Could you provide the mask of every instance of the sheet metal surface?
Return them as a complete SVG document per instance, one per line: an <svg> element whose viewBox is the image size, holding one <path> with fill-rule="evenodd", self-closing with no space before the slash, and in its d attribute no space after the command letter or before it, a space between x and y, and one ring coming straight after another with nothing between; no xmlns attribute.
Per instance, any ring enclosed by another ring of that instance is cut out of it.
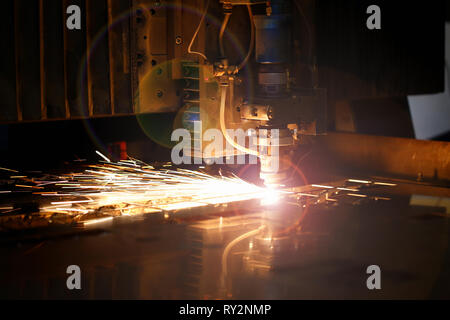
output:
<svg viewBox="0 0 450 320"><path fill-rule="evenodd" d="M134 217L121 217L105 223L79 228L67 227L2 234L0 238L0 275L0 296L7 298L58 298L195 299L305 299L328 298L333 299L356 298L384 299L449 298L450 292L449 223L449 189L416 184L396 182L397 186L378 186L366 191L367 198L346 196L336 201L320 201L303 208L295 199L289 198L272 207L260 207L258 203L243 202L215 208L200 208L169 215L157 214ZM82 291L70 291L66 289L66 267L72 264L78 264L82 271ZM382 274L381 291L369 291L366 286L366 268L373 264L380 265ZM224 252L232 241L258 228L258 231L234 244L224 258ZM298 228L293 227L308 209ZM384 199L374 201L373 195Z"/></svg>

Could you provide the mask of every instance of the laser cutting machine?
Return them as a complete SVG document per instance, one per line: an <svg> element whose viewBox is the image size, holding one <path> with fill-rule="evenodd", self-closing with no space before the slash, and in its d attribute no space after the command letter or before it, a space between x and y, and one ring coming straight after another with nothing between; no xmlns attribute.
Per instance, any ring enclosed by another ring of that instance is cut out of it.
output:
<svg viewBox="0 0 450 320"><path fill-rule="evenodd" d="M205 153L206 142L194 147L193 155L201 158L222 157L241 153L259 156L261 167L261 177L267 185L278 185L288 180L290 159L295 145L302 142L301 135L320 135L326 132L326 90L317 87L317 67L314 62L312 33L309 20L303 15L303 25L308 32L301 54L293 54L294 40L301 36L292 26L294 17L291 13L295 8L297 15L305 13L298 3L287 1L250 1L246 2L225 1L217 3L207 1L198 11L200 19L191 38L183 36L179 25L182 21L175 21L175 43L173 59L167 61L163 71L158 65L150 66L150 59L167 58L157 56L150 41L150 52L146 51L148 44L146 33L150 30L149 39L154 38L156 33L161 32L150 16L143 14L136 26L138 31L138 44L145 67L140 70L139 95L136 107L140 113L154 112L161 108L167 108L168 101L174 109L180 113L180 127L192 128L195 121L203 123L201 129L219 128L224 136L224 147L209 154ZM250 141L237 142L227 133L229 129L250 129L255 129L249 135L254 144L265 150L264 156L258 149L250 151ZM295 77L296 71L295 61L304 61L306 72L306 86L302 87ZM219 16L223 16L218 33L207 26L215 22L219 28L220 17L211 16L212 7L220 10ZM229 30L234 23L246 40L244 46ZM159 88L156 82L162 77L171 82L170 90ZM215 38L219 46L206 48L204 44L207 38ZM232 45L245 48L246 54L234 51ZM140 12L144 12L150 3L142 2ZM244 7L248 17L242 17L242 11ZM271 154L277 148L276 156ZM270 136L276 131L277 137ZM175 97L181 92L180 99Z"/></svg>

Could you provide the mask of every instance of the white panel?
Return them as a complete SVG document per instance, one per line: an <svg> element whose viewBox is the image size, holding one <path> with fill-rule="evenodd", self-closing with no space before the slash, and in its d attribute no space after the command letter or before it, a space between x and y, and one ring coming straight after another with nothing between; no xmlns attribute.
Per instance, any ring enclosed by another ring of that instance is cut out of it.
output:
<svg viewBox="0 0 450 320"><path fill-rule="evenodd" d="M449 80L450 47L450 23L446 23L446 30L445 40L446 44L446 79L445 92L440 94L413 96L409 96L408 99L416 137L418 139L424 140L432 138L450 131L450 103Z"/></svg>

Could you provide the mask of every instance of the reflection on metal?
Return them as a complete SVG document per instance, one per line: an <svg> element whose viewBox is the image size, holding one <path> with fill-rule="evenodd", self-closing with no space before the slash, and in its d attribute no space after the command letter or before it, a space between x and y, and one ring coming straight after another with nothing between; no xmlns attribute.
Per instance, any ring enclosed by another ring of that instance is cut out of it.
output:
<svg viewBox="0 0 450 320"><path fill-rule="evenodd" d="M210 219L198 222L188 227L188 238L191 248L191 253L188 259L186 283L191 293L196 297L208 298L212 299L217 298L226 298L229 291L226 286L223 266L229 263L228 257L229 251L235 246L229 244L236 244L235 240L250 232L250 236L253 235L254 230L258 230L261 225L261 215L257 214L252 214L243 216ZM202 267L207 264L209 267ZM224 244L228 244L228 249Z"/></svg>
<svg viewBox="0 0 450 320"><path fill-rule="evenodd" d="M443 210L442 201L413 197L415 203L410 203L410 194L418 194L421 186L416 184L392 183L388 180L370 178L342 180L299 188L283 195L283 199L272 207L248 206L249 202L197 207L186 211L168 212L115 219L98 216L84 228L44 228L38 236L20 236L21 246L11 242L17 257L11 260L11 269L22 278L48 286L52 281L54 264L69 262L76 256L86 266L84 275L93 281L85 285L86 298L95 297L158 299L219 299L224 298L247 299L370 298L367 290L361 291L361 269L372 258L384 266L386 288L382 291L385 298L416 298L428 295L430 287L441 282L436 278L442 268L447 248L447 219L433 219L426 229L422 222L408 223L416 212L431 213ZM48 256L56 247L71 247L71 250L62 250L57 262L43 259L43 264L51 270L44 274L38 268L31 271L40 278L32 278L27 268L26 275L18 265L27 265L35 258ZM72 203L64 197L52 200L53 205L67 209L81 209L92 202ZM21 292L28 292L27 282L17 284L14 277L8 279L9 271L2 269L0 283L21 288ZM6 218L8 210L21 209L17 204L5 204L0 194L0 217ZM9 243L15 234L4 232L1 239L1 250L11 250ZM36 291L42 297L64 297L50 286L47 292ZM435 197L447 203L445 193L436 192ZM77 187L75 180L66 186L65 193ZM24 176L15 172L7 171L8 176ZM381 198L389 198L393 201L376 201ZM366 195L363 199L350 194ZM422 206L422 202L430 202L430 206ZM49 197L39 193L38 198ZM59 187L65 186L61 179ZM102 280L101 275L109 277Z"/></svg>
<svg viewBox="0 0 450 320"><path fill-rule="evenodd" d="M304 205L313 203L314 204L334 202L338 201L343 202L353 202L352 198L365 198L376 201L381 200L388 201L392 199L381 195L373 194L372 190L377 190L377 188L386 187L390 187L392 188L398 185L394 183L356 179L348 179L327 184L314 184L307 186L292 188L291 190L297 197L297 199L301 199ZM305 197L302 200L301 197Z"/></svg>
<svg viewBox="0 0 450 320"><path fill-rule="evenodd" d="M438 141L422 141L409 139L388 137L361 135L340 133L330 133L326 136L317 137L320 146L321 157L326 161L332 155L332 162L334 167L338 166L344 174L349 170L361 172L366 172L377 173L397 177L404 177L427 181L443 182L450 181L450 144Z"/></svg>
<svg viewBox="0 0 450 320"><path fill-rule="evenodd" d="M450 214L450 198L446 197L437 197L421 195L412 195L409 202L411 206L422 206L433 207L439 209L445 209L445 214Z"/></svg>

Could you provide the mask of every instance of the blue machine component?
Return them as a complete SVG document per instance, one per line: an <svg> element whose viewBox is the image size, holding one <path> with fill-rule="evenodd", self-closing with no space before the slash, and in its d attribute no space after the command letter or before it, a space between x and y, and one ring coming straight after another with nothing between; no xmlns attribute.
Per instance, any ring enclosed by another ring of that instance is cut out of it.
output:
<svg viewBox="0 0 450 320"><path fill-rule="evenodd" d="M271 15L259 15L254 17L256 33L256 39L255 47L256 52L255 56L258 63L265 64L277 64L287 62L289 58L289 46L290 34L288 8L288 2L284 0L271 1Z"/></svg>
<svg viewBox="0 0 450 320"><path fill-rule="evenodd" d="M264 64L283 63L288 61L289 55L289 29L288 24L290 16L282 14L283 15L277 15L265 16L261 15L254 18L256 31L256 52L255 56L258 63Z"/></svg>

